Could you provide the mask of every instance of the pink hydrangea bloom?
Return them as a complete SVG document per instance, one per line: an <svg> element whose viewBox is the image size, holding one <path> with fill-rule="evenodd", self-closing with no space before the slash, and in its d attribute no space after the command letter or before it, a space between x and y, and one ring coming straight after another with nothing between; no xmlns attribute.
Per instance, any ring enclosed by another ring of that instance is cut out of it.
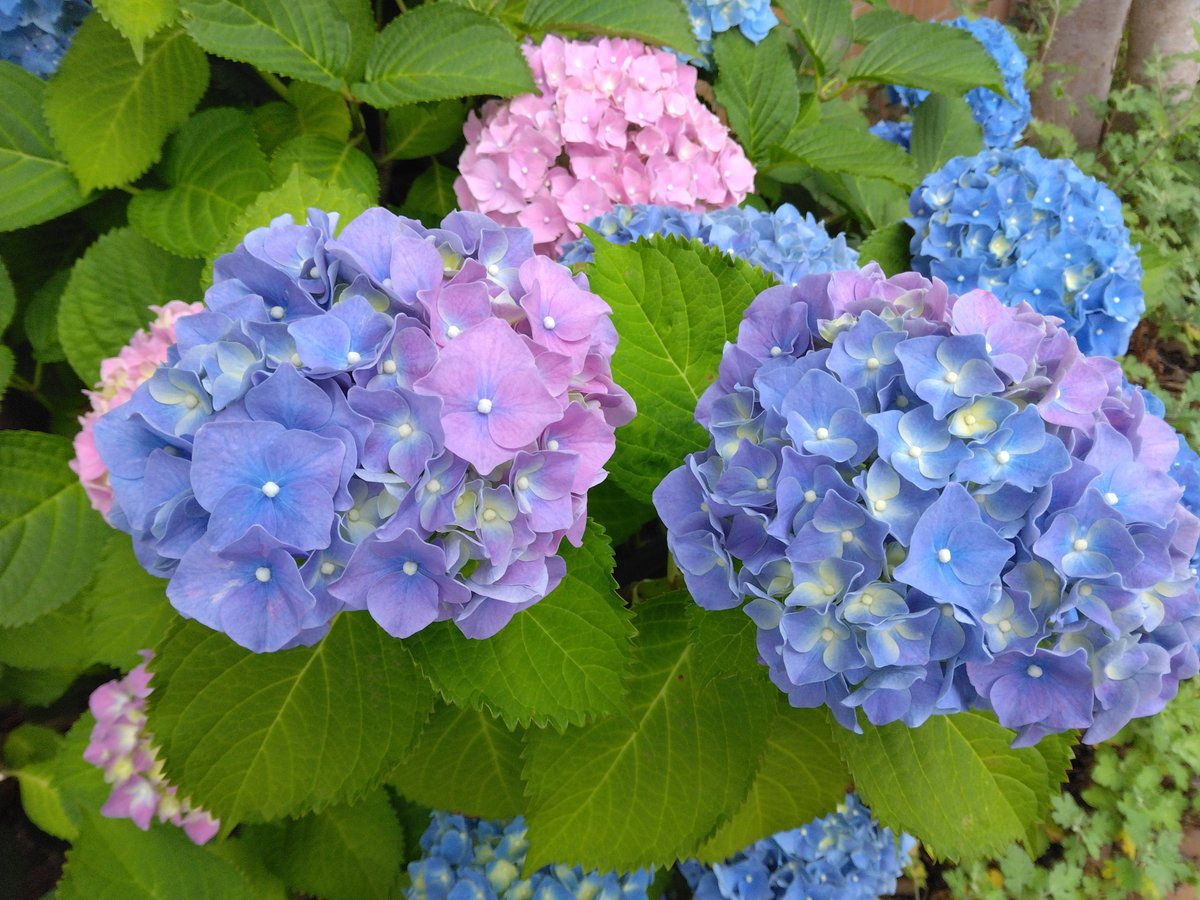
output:
<svg viewBox="0 0 1200 900"><path fill-rule="evenodd" d="M145 702L152 689L149 685L151 675L145 667L154 654L148 650L142 650L143 661L123 678L108 682L93 690L88 705L97 720L83 758L104 770L106 781L113 785L109 798L100 811L107 817L132 819L141 830L147 830L154 818L181 827L193 842L203 845L219 831L219 821L202 809L192 806L189 799L180 799L175 788L166 781L150 734L146 732Z"/></svg>
<svg viewBox="0 0 1200 900"><path fill-rule="evenodd" d="M549 34L540 45L528 43L523 48L541 95L526 94L507 101L487 102L480 117L472 113L464 129L468 142L459 164L461 174L454 186L461 208L482 211L502 223L532 229L538 252L552 252L581 233L579 225L611 210L617 203L658 203L693 211L716 209L740 203L753 188L755 169L722 123L696 96L696 71L669 52L624 39L565 40Z"/></svg>
<svg viewBox="0 0 1200 900"><path fill-rule="evenodd" d="M127 402L137 387L151 376L158 366L166 361L168 349L175 341L175 323L179 318L201 311L204 304L173 300L162 306L151 306L157 317L144 329L139 329L116 356L102 361L100 369L100 379L94 390L84 392L91 401L92 409L78 420L83 428L74 439L75 458L69 464L79 477L92 506L107 518L112 505L112 492L109 485L108 472L97 451L93 433L96 420L106 412Z"/></svg>

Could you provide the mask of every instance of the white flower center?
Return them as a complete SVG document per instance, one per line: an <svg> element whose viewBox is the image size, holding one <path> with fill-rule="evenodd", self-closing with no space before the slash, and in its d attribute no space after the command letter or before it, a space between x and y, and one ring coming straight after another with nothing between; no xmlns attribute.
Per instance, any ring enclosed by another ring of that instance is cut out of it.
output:
<svg viewBox="0 0 1200 900"><path fill-rule="evenodd" d="M769 486L769 479L762 477L757 478L755 483L758 490L766 490Z"/></svg>
<svg viewBox="0 0 1200 900"><path fill-rule="evenodd" d="M270 317L275 320L280 320L284 318L285 314L285 309L279 305L275 305L270 308L269 313Z"/></svg>
<svg viewBox="0 0 1200 900"><path fill-rule="evenodd" d="M456 325L450 325L446 330L446 336L452 339L455 338L461 334L461 329Z"/></svg>
<svg viewBox="0 0 1200 900"><path fill-rule="evenodd" d="M271 580L272 575L271 568L262 565L255 570L255 578L261 583L265 583Z"/></svg>
<svg viewBox="0 0 1200 900"><path fill-rule="evenodd" d="M880 512L886 509L888 504L885 500L878 499L873 502L873 506L876 512Z"/></svg>
<svg viewBox="0 0 1200 900"><path fill-rule="evenodd" d="M357 351L351 351L346 354L346 362L350 365L357 365L361 360L361 354Z"/></svg>
<svg viewBox="0 0 1200 900"><path fill-rule="evenodd" d="M814 502L817 498L816 490L810 489L805 491L804 496L804 500L809 503Z"/></svg>
<svg viewBox="0 0 1200 900"><path fill-rule="evenodd" d="M919 458L922 454L922 449L918 446L910 446L907 451L909 456L913 458Z"/></svg>
<svg viewBox="0 0 1200 900"><path fill-rule="evenodd" d="M407 438L413 434L413 427L408 423L407 422L400 424L397 428L397 432L401 438Z"/></svg>
<svg viewBox="0 0 1200 900"><path fill-rule="evenodd" d="M873 371L877 370L880 366L880 362L877 358L872 356L866 360L866 367L869 371Z"/></svg>
<svg viewBox="0 0 1200 900"><path fill-rule="evenodd" d="M488 266L487 270L490 275L496 275L500 270L498 264L493 263Z"/></svg>
<svg viewBox="0 0 1200 900"><path fill-rule="evenodd" d="M395 361L390 359L383 362L381 369L383 373L388 375L395 374L397 370L397 365Z"/></svg>
<svg viewBox="0 0 1200 900"><path fill-rule="evenodd" d="M198 406L199 402L198 398L195 395L187 394L183 401L184 406L189 409L194 409Z"/></svg>
<svg viewBox="0 0 1200 900"><path fill-rule="evenodd" d="M442 489L442 485L438 479L432 478L426 483L426 491L432 493L439 493Z"/></svg>
<svg viewBox="0 0 1200 900"><path fill-rule="evenodd" d="M1001 620L997 626L999 630L1003 633L1007 633L1012 630L1012 626L1009 620Z"/></svg>
<svg viewBox="0 0 1200 900"><path fill-rule="evenodd" d="M497 518L497 514L495 510L491 508L488 508L484 510L482 517L484 521L489 522L493 521Z"/></svg>
<svg viewBox="0 0 1200 900"><path fill-rule="evenodd" d="M269 498L274 498L280 493L280 487L275 481L267 481L261 486L262 493Z"/></svg>
<svg viewBox="0 0 1200 900"><path fill-rule="evenodd" d="M552 439L547 442L547 449L551 451L556 451L559 449L560 445L559 441Z"/></svg>
<svg viewBox="0 0 1200 900"><path fill-rule="evenodd" d="M1105 493L1104 498L1105 502L1109 505L1116 505L1119 500L1118 496L1113 492L1109 492Z"/></svg>
<svg viewBox="0 0 1200 900"><path fill-rule="evenodd" d="M321 574L325 576L330 576L335 572L336 568L335 564L331 562L323 562L320 567Z"/></svg>
<svg viewBox="0 0 1200 900"><path fill-rule="evenodd" d="M1088 584L1084 584L1079 587L1078 591L1079 595L1084 597L1089 596L1093 593L1093 587Z"/></svg>
<svg viewBox="0 0 1200 900"><path fill-rule="evenodd" d="M1079 538L1073 541L1072 547L1074 551L1081 552L1086 551L1089 545L1087 539Z"/></svg>
<svg viewBox="0 0 1200 900"><path fill-rule="evenodd" d="M410 560L404 563L402 567L404 574L411 577L416 574L419 568L418 564L414 561Z"/></svg>
<svg viewBox="0 0 1200 900"><path fill-rule="evenodd" d="M492 411L493 407L492 401L487 398L480 398L477 403L476 410L482 414L488 414Z"/></svg>
<svg viewBox="0 0 1200 900"><path fill-rule="evenodd" d="M357 509L353 508L347 512L347 519L352 522L358 522L361 518L361 512Z"/></svg>
<svg viewBox="0 0 1200 900"><path fill-rule="evenodd" d="M840 538L843 543L848 543L854 539L854 535L852 531L848 530L843 530L840 535Z"/></svg>
<svg viewBox="0 0 1200 900"><path fill-rule="evenodd" d="M952 385L956 383L959 379L958 373L953 371L949 371L945 373L944 378L945 382Z"/></svg>
<svg viewBox="0 0 1200 900"><path fill-rule="evenodd" d="M773 357L779 357L782 353L782 349L778 346L772 346L770 350L770 355Z"/></svg>
<svg viewBox="0 0 1200 900"><path fill-rule="evenodd" d="M995 457L997 462L1002 465L1007 464L1011 458L1011 454L1006 450L1000 450Z"/></svg>
<svg viewBox="0 0 1200 900"><path fill-rule="evenodd" d="M821 633L821 637L824 641L829 642L835 639L836 635L834 631L829 628L824 628Z"/></svg>
<svg viewBox="0 0 1200 900"><path fill-rule="evenodd" d="M553 330L556 326L556 321L552 316L548 315L544 317L542 323L544 328L548 330Z"/></svg>
<svg viewBox="0 0 1200 900"><path fill-rule="evenodd" d="M1027 673L1030 677L1039 678L1042 676L1043 672L1042 668L1036 664L1032 664L1027 667Z"/></svg>
<svg viewBox="0 0 1200 900"><path fill-rule="evenodd" d="M937 558L939 562L945 564L950 562L952 558L951 550L947 548L940 548L937 553Z"/></svg>
<svg viewBox="0 0 1200 900"><path fill-rule="evenodd" d="M528 477L524 476L520 476L517 480L517 487L522 490L528 489L530 484Z"/></svg>
<svg viewBox="0 0 1200 900"><path fill-rule="evenodd" d="M815 430L815 435L818 440L824 440L828 439L829 435L829 430L825 427L820 427Z"/></svg>

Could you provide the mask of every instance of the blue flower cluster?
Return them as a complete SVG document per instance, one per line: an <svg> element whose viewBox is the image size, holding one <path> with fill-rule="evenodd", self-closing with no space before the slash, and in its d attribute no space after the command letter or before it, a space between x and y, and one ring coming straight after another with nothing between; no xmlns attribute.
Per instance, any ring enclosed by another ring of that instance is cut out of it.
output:
<svg viewBox="0 0 1200 900"><path fill-rule="evenodd" d="M588 224L613 243L623 245L654 235L671 235L697 240L743 259L775 275L783 283L795 283L806 274L855 268L859 253L847 246L844 235L829 236L823 225L808 213L802 215L793 205L785 204L771 214L749 207L732 207L708 213L682 211L673 207L645 204L619 205L611 212L595 218ZM561 259L566 264L592 262L595 250L589 239L585 237L565 245Z"/></svg>
<svg viewBox="0 0 1200 900"><path fill-rule="evenodd" d="M698 900L766 900L802 898L809 900L872 900L896 891L896 882L917 843L913 837L904 833L898 840L890 828L881 827L857 797L850 793L834 812L800 827L758 841L729 859L710 868L689 859L678 866Z"/></svg>
<svg viewBox="0 0 1200 900"><path fill-rule="evenodd" d="M912 121L896 121L884 119L872 124L869 129L872 134L899 146L907 151L911 149L911 142L913 126Z"/></svg>
<svg viewBox="0 0 1200 900"><path fill-rule="evenodd" d="M1025 747L1049 733L1085 728L1088 743L1108 738L1131 718L1156 713L1200 667L1194 643L1200 635L1200 604L1190 564L1200 537L1200 520L1179 503L1182 490L1168 473L1180 450L1171 426L1147 411L1143 392L1127 387L1114 360L1086 356L1058 324L1023 304L1010 308L983 290L952 296L943 284L910 272L889 279L874 264L860 271L808 276L795 287L773 287L749 306L734 343L725 347L717 381L701 397L695 416L713 442L663 479L654 496L672 552L697 603L711 610L744 606L758 626L758 650L774 681L796 707L828 706L845 727L858 730L858 708L876 725L900 720L916 728L932 714L991 708Z"/></svg>
<svg viewBox="0 0 1200 900"><path fill-rule="evenodd" d="M411 883L405 894L408 900L577 900L645 900L653 871L640 870L622 877L615 873L582 872L581 867L546 866L525 880L520 875L528 847L524 819L519 817L509 823L476 819L443 812L433 812L430 825L419 841L424 857L408 866Z"/></svg>
<svg viewBox="0 0 1200 900"><path fill-rule="evenodd" d="M995 20L984 17L973 20L961 17L944 23L949 26L967 30L979 41L998 64L1009 99L982 87L971 90L965 96L974 118L982 126L984 145L993 148L1011 147L1017 142L1032 118L1030 97L1024 82L1028 61L1005 27ZM900 86L888 88L890 99L911 109L918 107L930 93L926 90ZM886 138L886 134L874 132Z"/></svg>
<svg viewBox="0 0 1200 900"><path fill-rule="evenodd" d="M1071 160L1045 159L1033 148L985 151L974 157L957 157L926 177L910 197L913 265L917 271L943 279L957 290L986 289L1008 304L1025 301L1040 313L1060 318L1086 354L1112 356L1123 354L1145 305L1141 284L1143 269L1123 218L1120 200L1107 186L1083 174Z"/></svg>
<svg viewBox="0 0 1200 900"><path fill-rule="evenodd" d="M176 609L259 653L318 640L339 609L366 610L389 634L406 638L436 621L452 619L467 637L486 638L556 587L566 570L557 550L563 537L579 546L586 523L586 496L615 448L614 427L633 418L633 403L611 379L610 359L617 340L607 304L586 289L586 279L534 251L529 230L503 227L478 213L452 213L435 229L375 207L335 232L337 216L310 210L306 225L284 216L250 233L234 251L217 260L204 311L178 320L167 363L95 424L95 440L113 489L112 524L132 534L139 561L151 572L170 579L166 594Z"/></svg>
<svg viewBox="0 0 1200 900"><path fill-rule="evenodd" d="M771 8L770 0L686 0L689 21L699 47L699 56L694 60L706 66L712 58L712 39L714 35L737 27L745 37L756 44L763 40L771 29L780 22Z"/></svg>
<svg viewBox="0 0 1200 900"><path fill-rule="evenodd" d="M76 30L91 9L91 5L83 0L0 0L0 58L14 63L39 77L47 77L55 72Z"/></svg>

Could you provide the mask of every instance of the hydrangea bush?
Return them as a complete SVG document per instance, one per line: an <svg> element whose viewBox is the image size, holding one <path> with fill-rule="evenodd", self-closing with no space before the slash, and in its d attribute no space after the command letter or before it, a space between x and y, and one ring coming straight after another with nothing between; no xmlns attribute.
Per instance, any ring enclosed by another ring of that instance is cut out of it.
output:
<svg viewBox="0 0 1200 900"><path fill-rule="evenodd" d="M1140 259L1122 218L1121 202L1108 187L1083 174L1071 160L1044 159L1035 149L989 150L971 158L957 157L924 179L910 199L913 266L918 271L941 279L961 292L981 287L1008 304L1028 303L1036 312L1061 319L1085 353L1107 356L1122 355L1145 307Z"/></svg>
<svg viewBox="0 0 1200 900"><path fill-rule="evenodd" d="M0 4L0 60L7 60L40 77L48 77L56 71L75 31L91 9L91 5L83 0L3 0Z"/></svg>
<svg viewBox="0 0 1200 900"><path fill-rule="evenodd" d="M485 104L480 115L470 114L465 129L467 145L460 159L455 192L461 207L490 214L498 222L530 228L538 252L547 252L582 234L577 226L613 209L617 203L658 203L689 210L715 209L741 202L752 188L755 170L721 121L696 98L696 70L665 51L623 38L573 42L550 35L539 44L528 43L522 47L540 93Z"/></svg>
<svg viewBox="0 0 1200 900"><path fill-rule="evenodd" d="M719 378L700 399L696 418L712 435L712 444L669 475L655 493L656 506L669 530L669 542L695 600L708 609L744 608L759 627L758 647L774 681L796 707L828 706L842 726L859 730L858 709L876 726L900 720L915 728L932 715L984 707L1017 732L1016 746L1031 745L1047 734L1081 728L1091 744L1115 734L1131 717L1154 714L1196 670L1200 606L1190 568L1200 522L1179 503L1181 490L1168 474L1179 448L1171 428L1147 411L1141 393L1126 387L1114 361L1085 357L1065 330L1024 303L1009 309L983 290L953 296L942 282L907 273L890 279L871 265L859 272L811 276L793 288L775 287L757 296L722 359Z"/></svg>
<svg viewBox="0 0 1200 900"><path fill-rule="evenodd" d="M340 609L366 609L389 634L406 638L437 620L453 619L468 637L486 638L555 588L566 570L556 552L564 536L578 545L586 522L586 491L601 479L614 446L613 428L633 416L632 402L610 378L609 360L617 341L605 303L563 267L533 252L529 231L502 227L479 213L455 213L433 229L377 208L349 222L335 238L336 217L312 210L305 225L281 216L217 261L205 311L178 321L170 358L124 403L96 421L94 438L110 474L115 504L109 518L133 535L140 562L169 581L166 592L175 608L258 652L316 641Z"/></svg>

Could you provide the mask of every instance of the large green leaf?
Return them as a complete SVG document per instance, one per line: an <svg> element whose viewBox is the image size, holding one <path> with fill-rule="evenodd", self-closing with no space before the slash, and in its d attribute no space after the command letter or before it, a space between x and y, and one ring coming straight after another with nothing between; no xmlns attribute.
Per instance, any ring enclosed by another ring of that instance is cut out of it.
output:
<svg viewBox="0 0 1200 900"><path fill-rule="evenodd" d="M843 799L850 782L850 774L840 754L831 729L836 728L826 709L792 709L780 695L777 701L777 711L771 723L765 758L745 802L733 817L704 846L697 856L703 862L719 862L767 835L794 828L829 812Z"/></svg>
<svg viewBox="0 0 1200 900"><path fill-rule="evenodd" d="M845 77L851 82L864 80L922 88L944 94L959 95L982 85L1004 95L1003 81L996 62L978 40L965 30L945 27L939 23L911 21L887 31L883 38L870 43L846 70Z"/></svg>
<svg viewBox="0 0 1200 900"><path fill-rule="evenodd" d="M457 172L433 160L427 169L415 179L408 192L400 212L403 215L421 220L427 226L434 227L449 213L457 207L457 203L453 185Z"/></svg>
<svg viewBox="0 0 1200 900"><path fill-rule="evenodd" d="M151 666L156 673L149 725L161 745L169 779L226 823L277 818L354 800L381 780L412 745L432 704L432 691L400 643L386 634L365 614L340 614L328 633L316 646L258 655L233 644L225 635L188 621L158 646Z"/></svg>
<svg viewBox="0 0 1200 900"><path fill-rule="evenodd" d="M408 641L416 660L441 694L455 704L473 707L485 705L511 724L552 723L558 726L621 710L624 693L623 681L629 666L633 630L612 576L613 552L603 528L590 522L581 549L564 544L559 551L567 565L567 574L560 586L532 607L519 613L497 634L485 640L467 639L449 622L420 632Z"/></svg>
<svg viewBox="0 0 1200 900"><path fill-rule="evenodd" d="M187 31L199 45L215 55L251 64L261 69L339 90L345 81L352 53L352 29L333 0L304 0L300 2L285 0L183 0Z"/></svg>
<svg viewBox="0 0 1200 900"><path fill-rule="evenodd" d="M380 191L379 174L371 158L351 144L320 135L302 135L286 142L277 149L271 159L271 169L277 181L286 179L294 166L298 166L307 174L332 187L345 189L377 200Z"/></svg>
<svg viewBox="0 0 1200 900"><path fill-rule="evenodd" d="M714 249L666 237L624 246L613 245L594 232L588 232L596 248L595 261L587 271L591 287L610 304L620 339L612 364L615 380L629 391L639 408L653 414L639 416L620 431L616 452L609 466L617 486L640 502L648 503L655 487L668 472L680 465L685 454L704 448L709 437L694 420L696 402L716 374L725 341L734 338L743 313L753 298L772 283L770 276L740 260L734 260Z"/></svg>
<svg viewBox="0 0 1200 900"><path fill-rule="evenodd" d="M73 667L82 671L90 661L90 630L89 615L79 595L68 602L18 627L0 627L0 663L26 669L68 669Z"/></svg>
<svg viewBox="0 0 1200 900"><path fill-rule="evenodd" d="M770 163L760 167L760 171L784 182L800 181L810 168L827 173L883 178L907 187L913 186L919 178L911 156L897 146L865 131L835 122L822 121L814 125L795 129L773 150Z"/></svg>
<svg viewBox="0 0 1200 900"><path fill-rule="evenodd" d="M859 265L865 265L869 262L876 262L890 277L910 270L910 240L912 233L911 229L903 223L897 222L875 230L863 241L859 248Z"/></svg>
<svg viewBox="0 0 1200 900"><path fill-rule="evenodd" d="M854 35L853 5L851 0L821 0L817 3L804 0L777 0L786 22L796 31L813 60L814 67L819 75L824 76L833 70L850 48Z"/></svg>
<svg viewBox="0 0 1200 900"><path fill-rule="evenodd" d="M528 732L526 753L527 819L532 840L526 868L557 862L604 870L627 870L652 864L665 865L689 853L743 804L763 756L770 719L776 708L777 693L755 662L754 626L743 614L702 613L685 593L676 591L637 607L637 656L629 688L629 713L558 732L547 729Z"/></svg>
<svg viewBox="0 0 1200 900"><path fill-rule="evenodd" d="M77 829L66 809L62 795L55 778L55 758L65 742L63 736L47 727L26 723L13 730L4 741L3 756L6 768L18 780L22 806L29 819L43 831L64 840L71 840L77 835Z"/></svg>
<svg viewBox="0 0 1200 900"><path fill-rule="evenodd" d="M447 4L421 6L394 19L379 34L367 60L364 81L354 86L354 94L377 107L389 107L420 101L438 100L480 94L491 94L505 97L535 91L533 80L515 37L495 19L463 7Z"/></svg>
<svg viewBox="0 0 1200 900"><path fill-rule="evenodd" d="M329 900L364 900L397 896L395 888L402 870L404 833L384 791L380 790L369 794L358 804L333 806L284 823L243 827L241 836L262 854L268 866L294 890Z"/></svg>
<svg viewBox="0 0 1200 900"><path fill-rule="evenodd" d="M109 529L90 505L78 480L67 464L74 454L69 440L46 434L18 431L0 431L0 627L10 627L24 624L69 602L89 578Z"/></svg>
<svg viewBox="0 0 1200 900"><path fill-rule="evenodd" d="M800 92L796 74L792 65L783 29L775 29L757 46L749 42L737 31L727 31L714 39L714 52L719 72L715 87L717 100L725 107L732 127L751 160L757 164L765 159L768 148L783 141L797 118L800 106Z"/></svg>
<svg viewBox="0 0 1200 900"><path fill-rule="evenodd" d="M131 228L121 228L109 232L98 239L75 265L61 300L58 319L59 338L71 366L86 384L97 381L101 361L116 354L127 343L137 329L145 326L154 316L148 306L178 299L191 301L200 298L199 262L174 256L151 243Z"/></svg>
<svg viewBox="0 0 1200 900"><path fill-rule="evenodd" d="M1047 814L1052 797L1057 794L1071 756L1072 736L1051 735L1036 748L1010 749L1014 733L983 713L969 712L934 716L916 730L900 723L879 727L868 726L863 736L838 728L836 734L860 794L883 824L915 834L934 855L955 860L986 859L1007 849L1015 840L1027 840L1036 823Z"/></svg>
<svg viewBox="0 0 1200 900"><path fill-rule="evenodd" d="M90 660L128 670L139 662L138 651L152 647L161 641L178 615L171 606L165 594L166 580L151 575L143 569L134 556L131 539L126 534L116 533L109 538L90 581L80 595L90 623L88 646Z"/></svg>
<svg viewBox="0 0 1200 900"><path fill-rule="evenodd" d="M179 15L180 0L95 0L94 4L97 11L118 31L128 39L138 61L142 62L145 41L176 21Z"/></svg>
<svg viewBox="0 0 1200 900"><path fill-rule="evenodd" d="M59 69L47 85L44 105L46 119L56 144L85 191L128 183L143 173L159 158L165 137L185 121L205 91L208 81L208 65L204 53L180 30L172 30L150 41L145 47L143 63L139 63L129 43L99 16L89 16L77 31Z"/></svg>
<svg viewBox="0 0 1200 900"><path fill-rule="evenodd" d="M386 124L387 144L387 159L411 159L437 154L447 149L463 138L463 125L468 109L460 100L450 99L434 103L413 104L396 108L388 111Z"/></svg>
<svg viewBox="0 0 1200 900"><path fill-rule="evenodd" d="M928 173L941 168L944 163L957 156L974 156L982 147L982 131L965 100L932 93L918 106L913 115L913 129L911 141L911 152L921 173Z"/></svg>
<svg viewBox="0 0 1200 900"><path fill-rule="evenodd" d="M696 41L688 22L685 5L671 0L530 0L523 18L531 30L560 33L566 31L634 37L653 44L665 45L690 54L697 52Z"/></svg>
<svg viewBox="0 0 1200 900"><path fill-rule="evenodd" d="M276 101L255 107L251 114L260 146L269 155L289 139L303 135L319 135L345 142L351 131L350 114L345 99L339 94L322 87L294 80L286 88L287 102Z"/></svg>
<svg viewBox="0 0 1200 900"><path fill-rule="evenodd" d="M0 231L14 230L52 219L77 207L84 202L75 178L55 147L42 115L44 82L13 63L0 59L0 94L5 100L0 106Z"/></svg>
<svg viewBox="0 0 1200 900"><path fill-rule="evenodd" d="M416 746L389 777L389 782L408 798L433 809L451 809L486 818L510 818L524 813L523 785L521 777L522 731L509 729L487 711L439 704L427 723Z"/></svg>
<svg viewBox="0 0 1200 900"><path fill-rule="evenodd" d="M170 187L165 190L146 190L132 198L128 208L129 222L144 236L170 252L183 257L202 257L217 245L243 210L260 192L272 187L271 174L266 160L255 139L248 114L232 108L214 108L195 115L170 141L161 174Z"/></svg>

